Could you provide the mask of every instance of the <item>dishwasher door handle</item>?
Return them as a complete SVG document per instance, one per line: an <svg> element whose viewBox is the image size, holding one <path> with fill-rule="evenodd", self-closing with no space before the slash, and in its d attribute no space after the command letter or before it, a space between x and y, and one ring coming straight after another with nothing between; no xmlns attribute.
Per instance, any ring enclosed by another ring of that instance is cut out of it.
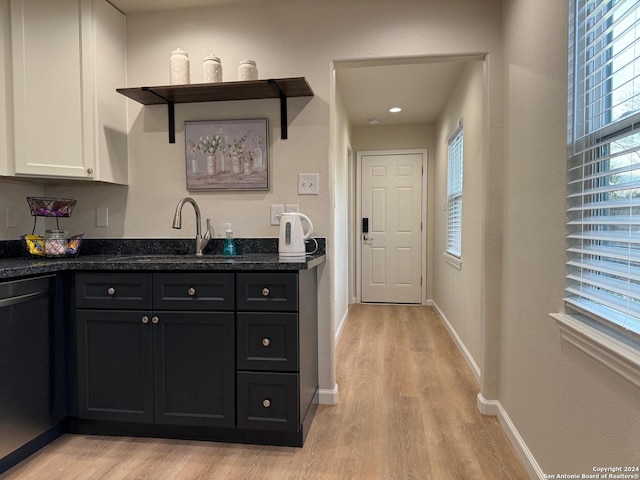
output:
<svg viewBox="0 0 640 480"><path fill-rule="evenodd" d="M0 308L18 304L22 303L42 297L48 296L49 292L34 292L27 294L14 296L0 299Z"/></svg>

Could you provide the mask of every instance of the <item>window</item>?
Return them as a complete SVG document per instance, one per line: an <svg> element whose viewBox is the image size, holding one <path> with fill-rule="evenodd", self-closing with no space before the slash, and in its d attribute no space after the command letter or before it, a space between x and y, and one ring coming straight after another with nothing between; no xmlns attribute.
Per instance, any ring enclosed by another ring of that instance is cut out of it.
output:
<svg viewBox="0 0 640 480"><path fill-rule="evenodd" d="M461 123L448 141L447 202L447 222L446 253L459 259L461 258L462 228L462 196L463 174L463 129Z"/></svg>
<svg viewBox="0 0 640 480"><path fill-rule="evenodd" d="M568 311L583 314L629 338L640 333L640 3L636 0L570 0L569 35L569 98L567 198L567 256L565 301Z"/></svg>

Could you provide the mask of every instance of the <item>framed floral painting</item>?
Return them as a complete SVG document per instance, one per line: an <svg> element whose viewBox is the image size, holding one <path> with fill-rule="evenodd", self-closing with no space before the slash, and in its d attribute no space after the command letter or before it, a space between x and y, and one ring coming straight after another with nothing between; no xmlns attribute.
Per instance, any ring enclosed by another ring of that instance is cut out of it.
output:
<svg viewBox="0 0 640 480"><path fill-rule="evenodd" d="M268 130L267 119L192 121L185 122L186 175L188 191L209 190L269 190L268 146L267 135Z"/></svg>

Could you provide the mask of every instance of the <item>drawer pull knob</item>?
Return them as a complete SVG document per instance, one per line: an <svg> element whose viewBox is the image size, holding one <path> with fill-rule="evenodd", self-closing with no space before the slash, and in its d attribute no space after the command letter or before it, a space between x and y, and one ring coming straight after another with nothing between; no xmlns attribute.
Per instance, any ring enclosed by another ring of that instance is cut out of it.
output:
<svg viewBox="0 0 640 480"><path fill-rule="evenodd" d="M263 407L268 408L270 407L271 403L269 399L264 399L262 403Z"/></svg>
<svg viewBox="0 0 640 480"><path fill-rule="evenodd" d="M113 296L115 293L115 289L113 287L109 287L107 291L108 295Z"/></svg>
<svg viewBox="0 0 640 480"><path fill-rule="evenodd" d="M142 318L142 322L143 324L147 324L149 321L149 320L148 316L143 316Z"/></svg>
<svg viewBox="0 0 640 480"><path fill-rule="evenodd" d="M262 344L264 347L268 347L270 344L270 340L269 338L265 338L262 340Z"/></svg>
<svg viewBox="0 0 640 480"><path fill-rule="evenodd" d="M194 296L196 294L196 290L193 288L189 288L187 293L188 293L189 296Z"/></svg>
<svg viewBox="0 0 640 480"><path fill-rule="evenodd" d="M159 318L157 316L153 316L151 320L153 324L157 324L159 322Z"/></svg>
<svg viewBox="0 0 640 480"><path fill-rule="evenodd" d="M262 289L262 295L266 297L266 295L267 297L270 293L269 289L265 287L265 288Z"/></svg>

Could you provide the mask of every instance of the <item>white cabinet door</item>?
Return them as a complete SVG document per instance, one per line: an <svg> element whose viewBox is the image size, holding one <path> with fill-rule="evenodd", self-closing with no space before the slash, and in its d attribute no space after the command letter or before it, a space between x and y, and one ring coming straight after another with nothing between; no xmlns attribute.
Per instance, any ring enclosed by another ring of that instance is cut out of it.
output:
<svg viewBox="0 0 640 480"><path fill-rule="evenodd" d="M0 176L6 176L13 175L13 156L12 152L13 138L13 119L12 115L11 74L12 69L11 64L10 49L11 41L9 15L9 3L5 0L0 0L0 114Z"/></svg>
<svg viewBox="0 0 640 480"><path fill-rule="evenodd" d="M126 105L117 96L114 88L125 83L124 40L124 17L103 0L11 0L15 147L15 175L82 179L126 183L126 169L121 167L126 164ZM105 134L114 135L125 148L116 148L119 158L111 158L107 152ZM106 101L99 96L110 89L113 94ZM107 37L118 40L112 45L104 46ZM105 80L99 79L100 73L109 70ZM116 34L105 35L105 29L114 29ZM119 165L115 169L110 165L112 161ZM110 62L110 69L105 68L105 62ZM106 58L100 58L104 49Z"/></svg>

